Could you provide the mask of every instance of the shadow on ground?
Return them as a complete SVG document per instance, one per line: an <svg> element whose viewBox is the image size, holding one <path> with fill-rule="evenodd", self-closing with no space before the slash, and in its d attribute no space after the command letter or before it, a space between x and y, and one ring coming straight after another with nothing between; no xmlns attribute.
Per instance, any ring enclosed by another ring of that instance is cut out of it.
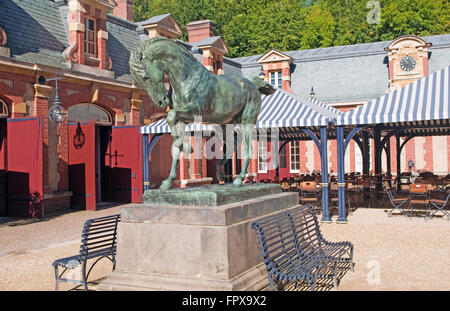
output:
<svg viewBox="0 0 450 311"><path fill-rule="evenodd" d="M46 213L44 217L40 218L24 218L4 217L0 217L0 226L10 226L12 227L26 225L34 223L46 222L61 216L83 211L85 211L81 209L76 209L68 208ZM96 211L104 210L118 206L125 203L101 202L103 203L98 203L96 207Z"/></svg>
<svg viewBox="0 0 450 311"><path fill-rule="evenodd" d="M285 283L280 286L278 290L285 291L311 291L311 285L305 281L301 281L296 283L292 282L293 283ZM334 287L334 283L333 279L320 278L316 280L315 291L332 291L336 290ZM351 271L350 263L343 262L338 264L338 268L337 273L338 285L340 281L345 275L349 271Z"/></svg>

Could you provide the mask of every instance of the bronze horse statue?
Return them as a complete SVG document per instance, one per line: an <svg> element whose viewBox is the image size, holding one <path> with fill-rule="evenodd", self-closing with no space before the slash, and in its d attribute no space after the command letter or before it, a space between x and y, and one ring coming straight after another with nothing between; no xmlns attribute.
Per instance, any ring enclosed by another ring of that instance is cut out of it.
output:
<svg viewBox="0 0 450 311"><path fill-rule="evenodd" d="M233 186L240 186L246 174L252 152L251 147L251 135L261 107L261 94L270 95L275 91L272 86L258 77L248 79L214 74L210 72L184 47L177 41L161 37L155 37L141 43L131 55L129 63L131 73L136 82L149 96L155 105L161 108L169 110L166 119L170 127L173 138L172 151L172 164L169 176L161 185L159 189L169 189L177 175L178 162L181 151L192 153L192 148L189 143L183 142L186 125L194 121L194 116L202 116L202 123L220 125L226 138L226 124L240 124L244 141L244 162L240 174L233 182ZM224 180L223 166L226 158L224 153L224 158L217 163L217 176L220 182ZM167 92L165 85L165 75L169 81L170 87Z"/></svg>

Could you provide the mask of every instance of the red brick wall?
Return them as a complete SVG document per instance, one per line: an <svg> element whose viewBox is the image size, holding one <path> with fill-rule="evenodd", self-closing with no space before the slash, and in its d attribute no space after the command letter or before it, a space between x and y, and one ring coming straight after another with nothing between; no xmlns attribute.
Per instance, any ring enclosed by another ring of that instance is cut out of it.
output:
<svg viewBox="0 0 450 311"><path fill-rule="evenodd" d="M65 196L67 197L61 197L49 199L46 199L44 203L44 208L46 213L63 209L71 207L70 196Z"/></svg>
<svg viewBox="0 0 450 311"><path fill-rule="evenodd" d="M132 21L132 6L133 0L115 0L118 6L113 9L113 14L118 17L128 20L128 21Z"/></svg>
<svg viewBox="0 0 450 311"><path fill-rule="evenodd" d="M405 152L406 156L405 163L405 169L403 169L407 172L409 172L408 162L410 158L414 163L416 166L415 149L415 139L413 138L407 142L404 147ZM417 169L414 165L413 170L413 171L417 171Z"/></svg>
<svg viewBox="0 0 450 311"><path fill-rule="evenodd" d="M424 169L427 171L433 172L433 152L432 137L430 136L426 136L425 139L424 146L423 144L424 150L424 160L425 162Z"/></svg>

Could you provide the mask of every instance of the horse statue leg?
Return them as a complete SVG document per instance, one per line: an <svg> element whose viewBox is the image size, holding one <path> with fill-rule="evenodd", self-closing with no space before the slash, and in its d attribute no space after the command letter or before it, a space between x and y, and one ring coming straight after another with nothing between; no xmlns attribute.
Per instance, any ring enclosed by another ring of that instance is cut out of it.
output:
<svg viewBox="0 0 450 311"><path fill-rule="evenodd" d="M243 180L244 180L252 153L252 145L251 147L252 141L252 133L254 126L254 124L247 124L243 126L244 150L244 161L240 174L234 180L232 185L236 187L241 186Z"/></svg>
<svg viewBox="0 0 450 311"><path fill-rule="evenodd" d="M225 178L224 170L224 166L226 163L227 157L226 159L226 154L224 151L223 158L216 163L216 174L217 178L220 182L224 182ZM221 126L222 130L222 137L220 137L221 143L222 141L222 146L225 146L226 137L226 125L223 125ZM222 149L225 150L225 148Z"/></svg>
<svg viewBox="0 0 450 311"><path fill-rule="evenodd" d="M171 129L171 134L173 138L172 148L171 146L172 161L171 170L168 178L163 181L159 189L165 190L170 189L172 185L172 181L176 178L177 174L179 158L182 150L187 148L186 144L183 143L184 135L185 131L186 123L180 121L176 121L174 117L172 119L168 114L167 121ZM170 110L169 114L172 112Z"/></svg>

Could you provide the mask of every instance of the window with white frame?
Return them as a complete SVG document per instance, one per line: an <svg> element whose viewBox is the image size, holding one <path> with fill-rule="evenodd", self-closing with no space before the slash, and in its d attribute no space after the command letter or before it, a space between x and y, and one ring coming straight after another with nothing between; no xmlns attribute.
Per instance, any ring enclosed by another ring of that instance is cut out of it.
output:
<svg viewBox="0 0 450 311"><path fill-rule="evenodd" d="M282 88L282 72L280 71L274 71L270 73L270 81L271 85L275 87L276 88Z"/></svg>
<svg viewBox="0 0 450 311"><path fill-rule="evenodd" d="M81 103L79 104L73 105L68 108L68 122L94 121L99 124L107 124L112 125L112 118L109 112L102 108L96 105L88 103Z"/></svg>
<svg viewBox="0 0 450 311"><path fill-rule="evenodd" d="M290 172L295 173L299 173L300 169L300 164L299 141L294 141L290 142Z"/></svg>
<svg viewBox="0 0 450 311"><path fill-rule="evenodd" d="M261 173L266 173L267 171L267 141L263 140L265 141L259 141L258 144L258 172Z"/></svg>
<svg viewBox="0 0 450 311"><path fill-rule="evenodd" d="M95 19L85 17L84 20L85 27L84 46L84 52L87 54L95 57L96 55L96 26Z"/></svg>

